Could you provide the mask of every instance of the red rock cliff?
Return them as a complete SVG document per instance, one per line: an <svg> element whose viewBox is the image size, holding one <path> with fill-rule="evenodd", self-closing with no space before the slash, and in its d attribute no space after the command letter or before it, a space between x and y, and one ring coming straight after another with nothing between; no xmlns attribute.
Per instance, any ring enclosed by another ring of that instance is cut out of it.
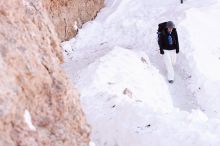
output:
<svg viewBox="0 0 220 146"><path fill-rule="evenodd" d="M92 19L96 16L98 11L102 8L104 4L104 0L44 0L44 6L47 10L49 14L50 18L54 24L59 37L62 41L67 40L71 38L76 35L77 31L76 27L81 28L82 24Z"/></svg>
<svg viewBox="0 0 220 146"><path fill-rule="evenodd" d="M90 129L86 122L84 114L81 108L78 93L73 89L61 68L60 64L63 60L62 52L59 46L60 42L55 31L53 24L50 20L47 13L40 0L7 0L0 2L0 146L88 146L89 140Z"/></svg>

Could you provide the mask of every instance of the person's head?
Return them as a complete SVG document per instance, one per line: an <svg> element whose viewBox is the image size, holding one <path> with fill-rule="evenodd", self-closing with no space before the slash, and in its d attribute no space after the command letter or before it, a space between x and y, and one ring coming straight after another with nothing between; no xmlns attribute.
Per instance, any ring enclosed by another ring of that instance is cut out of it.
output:
<svg viewBox="0 0 220 146"><path fill-rule="evenodd" d="M167 24L167 26L168 32L172 32L172 31L175 26L173 22L172 21L168 21Z"/></svg>

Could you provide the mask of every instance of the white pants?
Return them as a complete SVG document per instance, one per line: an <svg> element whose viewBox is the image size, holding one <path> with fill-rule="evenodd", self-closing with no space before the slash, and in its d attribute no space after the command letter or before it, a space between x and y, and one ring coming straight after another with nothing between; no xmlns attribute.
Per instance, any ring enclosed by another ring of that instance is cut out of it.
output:
<svg viewBox="0 0 220 146"><path fill-rule="evenodd" d="M166 68L167 72L167 76L168 80L174 80L174 66L176 62L176 50L164 50L164 56L163 54L164 61Z"/></svg>

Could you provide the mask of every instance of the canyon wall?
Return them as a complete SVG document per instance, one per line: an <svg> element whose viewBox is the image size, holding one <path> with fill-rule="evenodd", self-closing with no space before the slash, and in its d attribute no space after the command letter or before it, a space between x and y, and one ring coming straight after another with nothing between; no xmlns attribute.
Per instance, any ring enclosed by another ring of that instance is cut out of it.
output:
<svg viewBox="0 0 220 146"><path fill-rule="evenodd" d="M77 34L78 28L81 28L84 23L95 18L95 17L100 9L102 8L104 4L104 0L44 0L43 2L45 7L49 14L50 18L55 26L55 28L58 34L59 38L63 41L65 41L71 38Z"/></svg>
<svg viewBox="0 0 220 146"><path fill-rule="evenodd" d="M52 22L47 10L45 9L46 1L34 0L7 0L0 2L0 146L88 146L90 139L90 128L86 121L85 116L80 105L79 96L77 92L70 83L60 66L63 61L62 51L59 45L61 40L57 36L55 24L60 24L56 19ZM66 38L71 37L72 33L63 36L62 28L61 33L57 32L61 38ZM87 19L83 12L79 12L81 16L80 21L85 22ZM63 13L60 11L55 12L61 18ZM87 4L86 6L81 9L87 8ZM51 4L49 7L53 7Z"/></svg>

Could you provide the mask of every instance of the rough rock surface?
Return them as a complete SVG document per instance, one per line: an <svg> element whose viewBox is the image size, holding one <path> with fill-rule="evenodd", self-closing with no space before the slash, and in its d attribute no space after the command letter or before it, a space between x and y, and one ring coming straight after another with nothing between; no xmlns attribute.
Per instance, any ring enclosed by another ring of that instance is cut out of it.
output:
<svg viewBox="0 0 220 146"><path fill-rule="evenodd" d="M81 28L82 24L92 19L96 16L98 11L102 8L104 4L104 0L44 0L44 6L47 10L50 15L50 17L55 26L55 28L58 33L59 38L63 41L67 40L76 35L77 31L77 28Z"/></svg>
<svg viewBox="0 0 220 146"><path fill-rule="evenodd" d="M53 25L48 16L40 0L2 0L0 3L0 146L88 146L90 129L86 122L85 117L80 105L78 93L73 89L61 68L60 64L63 60L61 49L59 46L59 41ZM25 113L30 113L29 117L24 117Z"/></svg>

